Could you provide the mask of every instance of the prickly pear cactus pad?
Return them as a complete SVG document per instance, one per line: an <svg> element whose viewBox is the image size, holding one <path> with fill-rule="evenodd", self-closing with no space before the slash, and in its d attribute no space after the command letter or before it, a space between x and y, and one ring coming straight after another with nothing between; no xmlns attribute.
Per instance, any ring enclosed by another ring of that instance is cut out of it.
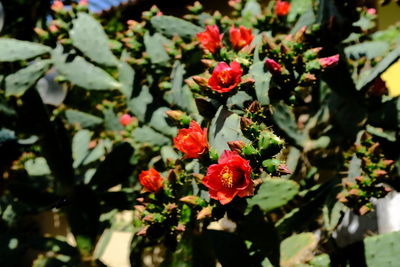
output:
<svg viewBox="0 0 400 267"><path fill-rule="evenodd" d="M341 233L358 234L358 217L377 210L373 203L400 190L399 161L400 99L389 94L382 75L400 58L400 28L397 24L382 30L378 28L378 8L369 1L281 0L236 0L189 2L191 6L183 7L160 2L160 7L130 1L97 14L90 11L96 1L72 0L37 1L33 4L20 0L5 6L6 19L0 43L0 266L324 266L345 266L360 262L369 266L396 266L396 233L381 235L367 230L369 237L347 247L340 247ZM128 249L112 253L116 242ZM26 6L32 7L26 15Z"/></svg>

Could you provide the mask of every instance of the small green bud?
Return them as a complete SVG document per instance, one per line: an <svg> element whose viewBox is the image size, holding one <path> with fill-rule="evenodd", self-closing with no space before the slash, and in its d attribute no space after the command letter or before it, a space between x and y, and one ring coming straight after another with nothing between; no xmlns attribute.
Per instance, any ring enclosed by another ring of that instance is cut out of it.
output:
<svg viewBox="0 0 400 267"><path fill-rule="evenodd" d="M210 159L214 161L218 161L219 157L218 153L215 149L211 147L209 150L209 155Z"/></svg>
<svg viewBox="0 0 400 267"><path fill-rule="evenodd" d="M267 172L272 173L276 171L281 163L279 160L275 159L267 159L262 162L262 165L265 169L266 167Z"/></svg>
<svg viewBox="0 0 400 267"><path fill-rule="evenodd" d="M247 144L247 145L243 147L242 152L244 155L249 156L258 154L258 152L254 146L250 144Z"/></svg>

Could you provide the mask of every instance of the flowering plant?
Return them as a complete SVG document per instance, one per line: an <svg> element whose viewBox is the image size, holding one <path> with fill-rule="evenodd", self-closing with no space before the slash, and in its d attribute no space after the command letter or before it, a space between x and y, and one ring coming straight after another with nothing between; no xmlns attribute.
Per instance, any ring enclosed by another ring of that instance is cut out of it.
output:
<svg viewBox="0 0 400 267"><path fill-rule="evenodd" d="M376 14L368 6L357 6L355 1L271 1L267 6L255 1L231 0L228 14L206 13L197 1L181 19L155 7L143 13L141 19L124 21L106 20L107 14L95 16L89 12L88 1L73 2L69 9L60 1L55 1L48 9L51 20L34 30L36 41L30 42L9 38L0 38L1 104L5 111L0 147L7 157L0 163L5 182L0 191L1 224L9 250L21 256L31 248L40 251L35 260L36 266L46 266L47 262L66 262L70 267L82 263L98 266L110 232L123 229L131 234L130 264L140 266L149 261L154 265L176 266L186 261L189 265L213 266L218 262L225 266L295 266L301 264L323 266L359 257L355 254L340 258L341 252L334 240L345 213L363 215L374 209L372 198L383 198L388 192L399 190L397 160L399 98L389 94L381 76L400 56L396 35L400 30L396 27L374 33ZM47 237L24 226L18 218L45 212L65 214L75 243ZM131 211L132 217L127 224L116 220L121 211ZM378 251L366 246L365 257L373 264ZM7 258L6 266L18 266L19 258ZM27 232L41 241L35 242L21 238ZM24 243L20 250L13 240Z"/></svg>

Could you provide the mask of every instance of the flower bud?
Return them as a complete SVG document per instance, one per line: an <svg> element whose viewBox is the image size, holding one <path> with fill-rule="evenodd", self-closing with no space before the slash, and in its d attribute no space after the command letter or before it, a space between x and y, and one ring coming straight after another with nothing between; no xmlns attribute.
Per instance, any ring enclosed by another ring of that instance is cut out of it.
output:
<svg viewBox="0 0 400 267"><path fill-rule="evenodd" d="M248 111L252 113L257 113L263 110L262 109L262 108L258 101L253 101L248 108Z"/></svg>
<svg viewBox="0 0 400 267"><path fill-rule="evenodd" d="M267 159L262 162L262 166L265 168L268 173L273 173L277 170L279 165L281 165L281 162L279 160L275 159Z"/></svg>
<svg viewBox="0 0 400 267"><path fill-rule="evenodd" d="M247 156L255 155L259 153L258 152L256 148L254 148L254 146L250 144L245 145L242 149L242 153Z"/></svg>
<svg viewBox="0 0 400 267"><path fill-rule="evenodd" d="M275 75L278 75L282 73L282 66L274 60L272 59L267 58L265 62L266 68L267 66L268 71Z"/></svg>
<svg viewBox="0 0 400 267"><path fill-rule="evenodd" d="M328 57L321 58L320 57L319 62L323 69L335 67L338 64L339 60L339 54L336 54L336 55Z"/></svg>
<svg viewBox="0 0 400 267"><path fill-rule="evenodd" d="M209 206L208 206L204 208L197 214L197 220L202 220L208 217L211 217L212 213L212 208Z"/></svg>
<svg viewBox="0 0 400 267"><path fill-rule="evenodd" d="M228 142L228 145L231 150L231 151L235 151L239 153L241 153L242 150L246 144L245 142L239 140L237 141L232 141Z"/></svg>
<svg viewBox="0 0 400 267"><path fill-rule="evenodd" d="M185 113L179 110L169 110L165 112L168 117L169 118L174 121L180 121L183 117L185 114Z"/></svg>
<svg viewBox="0 0 400 267"><path fill-rule="evenodd" d="M258 148L261 150L266 150L271 147L275 147L284 144L284 141L277 136L273 133L269 131L262 131L260 135L258 141Z"/></svg>
<svg viewBox="0 0 400 267"><path fill-rule="evenodd" d="M292 174L292 173L288 168L286 164L280 164L277 169L278 172L282 174Z"/></svg>
<svg viewBox="0 0 400 267"><path fill-rule="evenodd" d="M128 114L123 114L120 118L119 120L121 124L121 125L126 126L130 124L133 120L132 116L131 116Z"/></svg>
<svg viewBox="0 0 400 267"><path fill-rule="evenodd" d="M253 123L249 118L245 117L241 117L240 121L241 129L246 129L252 125Z"/></svg>
<svg viewBox="0 0 400 267"><path fill-rule="evenodd" d="M195 82L201 87L208 87L208 80L202 77L198 76L193 76L192 78L194 82Z"/></svg>
<svg viewBox="0 0 400 267"><path fill-rule="evenodd" d="M200 198L200 197L192 195L188 195L190 196L186 196L179 199L181 202L192 205L196 206L201 205L205 202Z"/></svg>

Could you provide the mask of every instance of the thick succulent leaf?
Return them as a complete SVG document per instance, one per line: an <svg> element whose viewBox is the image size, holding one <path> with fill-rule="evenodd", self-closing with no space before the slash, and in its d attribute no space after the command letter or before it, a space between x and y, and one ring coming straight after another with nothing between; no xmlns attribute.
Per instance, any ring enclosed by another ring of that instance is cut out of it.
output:
<svg viewBox="0 0 400 267"><path fill-rule="evenodd" d="M26 90L32 87L45 73L49 69L51 65L51 60L42 60L34 63L14 73L7 76L5 80L6 94L8 96L20 96L24 94Z"/></svg>
<svg viewBox="0 0 400 267"><path fill-rule="evenodd" d="M383 56L389 51L390 47L388 43L387 42L379 41L373 41L371 42L365 42L346 47L344 51L347 57L353 59L358 59L365 56L366 58L370 60L374 58Z"/></svg>
<svg viewBox="0 0 400 267"><path fill-rule="evenodd" d="M396 49L391 52L373 68L367 71L367 74L362 75L360 80L357 81L356 86L356 90L360 90L364 88L371 83L378 77L387 69L400 58L400 47L397 47Z"/></svg>
<svg viewBox="0 0 400 267"><path fill-rule="evenodd" d="M152 35L147 31L144 36L144 44L146 48L146 51L150 59L153 64L158 64L162 65L167 63L168 62L170 58L165 49L164 45L165 41L164 42L165 37L158 33L156 33Z"/></svg>
<svg viewBox="0 0 400 267"><path fill-rule="evenodd" d="M302 234L293 235L289 237L282 241L280 246L281 252L281 262L280 266L284 267L295 266L306 262L310 260L313 256L313 251L316 247L318 242L317 237L312 233L300 233Z"/></svg>
<svg viewBox="0 0 400 267"><path fill-rule="evenodd" d="M47 163L46 159L42 157L36 157L38 158L27 160L24 164L24 166L27 172L30 176L40 176L47 175L51 174L51 171L48 166Z"/></svg>
<svg viewBox="0 0 400 267"><path fill-rule="evenodd" d="M65 113L68 123L73 124L77 123L83 128L87 128L95 126L100 124L104 121L102 119L98 117L78 110L68 109Z"/></svg>
<svg viewBox="0 0 400 267"><path fill-rule="evenodd" d="M256 195L248 199L248 207L249 209L257 204L263 211L267 212L284 205L288 203L292 199L296 196L299 190L299 185L295 182L291 180L284 179L278 178L267 178L260 187Z"/></svg>
<svg viewBox="0 0 400 267"><path fill-rule="evenodd" d="M250 68L249 73L251 74L255 81L255 88L257 99L260 103L262 105L267 105L270 103L269 94L268 96L272 74L269 72L265 72L264 69L264 61L263 61L253 64Z"/></svg>
<svg viewBox="0 0 400 267"><path fill-rule="evenodd" d="M50 52L51 48L47 46L40 44L26 41L22 41L14 39L6 38L0 38L0 62L10 62L22 60L26 60Z"/></svg>
<svg viewBox="0 0 400 267"><path fill-rule="evenodd" d="M108 38L103 29L100 23L90 15L86 13L78 13L77 18L72 22L73 26L70 32L70 37L74 46L80 50L87 57L94 62L104 65L109 66L115 66L118 64L118 60L116 58L112 53L108 46Z"/></svg>
<svg viewBox="0 0 400 267"><path fill-rule="evenodd" d="M169 125L166 120L167 118L166 111L170 110L171 109L165 107L161 107L154 111L151 119L149 123L150 126L156 130L172 138L176 136L177 134L177 128Z"/></svg>
<svg viewBox="0 0 400 267"><path fill-rule="evenodd" d="M74 162L73 163L73 167L76 168L80 165L88 154L89 152L89 146L88 148L91 138L92 134L90 131L86 130L81 130L77 132L73 138L72 143L72 154Z"/></svg>
<svg viewBox="0 0 400 267"><path fill-rule="evenodd" d="M128 63L124 62L121 61L118 66L119 74L119 81L121 84L121 89L120 87L121 92L125 95L127 99L130 99L132 95L134 85L135 75L135 71Z"/></svg>
<svg viewBox="0 0 400 267"><path fill-rule="evenodd" d="M292 0L291 2L291 6L290 11L287 17L288 22L293 23L296 19L298 16L303 14L309 10L312 9L312 4L313 4L312 0Z"/></svg>
<svg viewBox="0 0 400 267"><path fill-rule="evenodd" d="M134 139L139 143L147 144L157 146L162 146L166 145L171 144L171 139L158 132L147 126L142 126L144 127L136 128L133 133L133 135L132 133Z"/></svg>
<svg viewBox="0 0 400 267"><path fill-rule="evenodd" d="M177 35L184 39L188 40L192 39L195 35L203 30L202 28L182 19L177 18L172 16L167 16L164 15L160 16L156 16L151 19L151 23L154 28L159 32L168 37L172 37L175 35Z"/></svg>
<svg viewBox="0 0 400 267"><path fill-rule="evenodd" d="M303 147L305 144L307 138L305 134L299 131L294 115L289 106L283 103L279 103L273 106L273 114L272 118L279 128L285 133L286 137L290 139L298 147Z"/></svg>
<svg viewBox="0 0 400 267"><path fill-rule="evenodd" d="M172 82L172 86L171 90L165 93L164 96L165 100L170 104L174 106L178 106L181 109L190 113L197 113L197 109L193 95L191 91L187 85L183 85L183 80L185 72L185 66L178 61L176 61L173 69L171 75Z"/></svg>
<svg viewBox="0 0 400 267"><path fill-rule="evenodd" d="M217 112L214 118L211 123L209 131L209 142L212 147L220 154L222 154L224 150L230 150L226 142L239 140L248 141L243 135L241 131L240 124L240 117L226 109L225 107L221 106Z"/></svg>
<svg viewBox="0 0 400 267"><path fill-rule="evenodd" d="M112 78L108 73L85 60L84 58L76 55L68 54L63 53L63 49L60 45L52 51L52 59L54 64L56 68L61 74L65 75L68 80L72 83L83 88L90 90L101 90L120 89L122 85Z"/></svg>
<svg viewBox="0 0 400 267"><path fill-rule="evenodd" d="M132 114L136 116L139 120L144 121L146 116L147 110L148 105L153 102L153 97L150 92L149 88L147 86L143 86L139 94L131 99L128 104L128 108Z"/></svg>
<svg viewBox="0 0 400 267"><path fill-rule="evenodd" d="M389 267L396 267L400 261L400 255L399 253L400 245L398 241L400 237L400 232L394 232L365 238L364 242L365 252L365 257L367 266L376 267L382 266Z"/></svg>

